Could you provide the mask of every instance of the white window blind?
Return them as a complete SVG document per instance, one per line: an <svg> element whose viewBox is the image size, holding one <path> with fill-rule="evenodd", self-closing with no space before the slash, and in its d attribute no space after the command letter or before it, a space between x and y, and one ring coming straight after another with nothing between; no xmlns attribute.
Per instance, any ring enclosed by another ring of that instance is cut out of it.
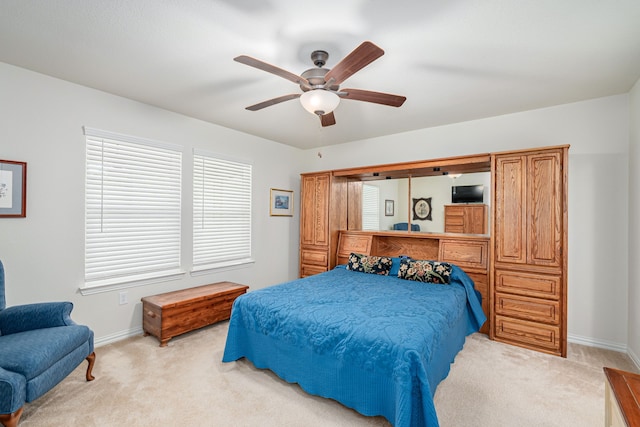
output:
<svg viewBox="0 0 640 427"><path fill-rule="evenodd" d="M193 269L199 270L251 262L251 211L252 165L238 161L224 159L217 155L196 150L194 154L193 177Z"/></svg>
<svg viewBox="0 0 640 427"><path fill-rule="evenodd" d="M379 230L380 226L379 221L379 188L376 186L363 184L362 205L362 230Z"/></svg>
<svg viewBox="0 0 640 427"><path fill-rule="evenodd" d="M98 130L85 128L86 142L85 227L85 286L89 287L110 283L128 282L175 273L180 267L181 215L181 147Z"/></svg>

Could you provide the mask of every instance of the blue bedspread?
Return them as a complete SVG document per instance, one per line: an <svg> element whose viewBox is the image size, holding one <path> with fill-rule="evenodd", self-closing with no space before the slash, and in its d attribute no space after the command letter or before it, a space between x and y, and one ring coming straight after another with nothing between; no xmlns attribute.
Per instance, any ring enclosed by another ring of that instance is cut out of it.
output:
<svg viewBox="0 0 640 427"><path fill-rule="evenodd" d="M467 335L478 330L486 319L481 307L479 294L474 290L472 281L462 270L454 265L450 285L427 284L392 277L349 271L340 266L331 271L245 294L235 300L222 362L230 362L246 356L256 367L270 369L286 381L297 383L309 393L334 399L366 415L383 415L396 427L439 426L433 400L436 386L448 375L451 363L462 348Z"/></svg>

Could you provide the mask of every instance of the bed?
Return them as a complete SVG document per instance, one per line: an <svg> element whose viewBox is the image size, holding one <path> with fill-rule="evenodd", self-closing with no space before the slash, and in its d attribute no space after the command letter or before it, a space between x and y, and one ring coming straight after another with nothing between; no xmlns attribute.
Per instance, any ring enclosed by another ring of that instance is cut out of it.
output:
<svg viewBox="0 0 640 427"><path fill-rule="evenodd" d="M353 271L342 264L327 272L251 292L241 296L234 303L222 362L231 362L244 357L258 368L271 370L285 381L298 384L308 393L334 399L364 415L385 417L396 427L423 426L439 426L433 400L436 386L448 375L451 363L462 348L467 335L477 331L486 319L481 307L480 295L474 288L473 281L457 266L451 264L449 284L435 284L403 279L394 274L386 275Z"/></svg>

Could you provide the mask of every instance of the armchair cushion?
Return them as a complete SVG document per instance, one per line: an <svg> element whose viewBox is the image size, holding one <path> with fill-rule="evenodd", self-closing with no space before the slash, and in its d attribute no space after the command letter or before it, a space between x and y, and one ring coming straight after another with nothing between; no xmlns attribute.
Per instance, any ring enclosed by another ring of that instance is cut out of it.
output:
<svg viewBox="0 0 640 427"><path fill-rule="evenodd" d="M3 335L0 339L0 360L4 369L23 375L29 381L51 367L53 361L62 360L71 350L82 346L82 344L88 341L92 334L88 327L81 325L68 326L40 329L7 335Z"/></svg>

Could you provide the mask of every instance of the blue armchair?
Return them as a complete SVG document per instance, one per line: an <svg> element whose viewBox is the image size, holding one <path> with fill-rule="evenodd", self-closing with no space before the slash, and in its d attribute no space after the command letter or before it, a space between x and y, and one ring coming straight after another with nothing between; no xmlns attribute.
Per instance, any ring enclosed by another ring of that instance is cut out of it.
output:
<svg viewBox="0 0 640 427"><path fill-rule="evenodd" d="M407 231L408 229L408 223L406 222L400 222L402 223L397 223L393 225L393 230L402 230ZM411 231L420 231L420 226L417 224L411 224Z"/></svg>
<svg viewBox="0 0 640 427"><path fill-rule="evenodd" d="M71 302L57 302L30 304L6 308L4 277L4 267L0 261L0 423L6 427L14 427L18 424L25 403L33 401L46 393L61 381L84 360L89 361L86 376L87 381L93 380L92 370L95 360L93 331L86 326L76 324L70 317L73 306Z"/></svg>

